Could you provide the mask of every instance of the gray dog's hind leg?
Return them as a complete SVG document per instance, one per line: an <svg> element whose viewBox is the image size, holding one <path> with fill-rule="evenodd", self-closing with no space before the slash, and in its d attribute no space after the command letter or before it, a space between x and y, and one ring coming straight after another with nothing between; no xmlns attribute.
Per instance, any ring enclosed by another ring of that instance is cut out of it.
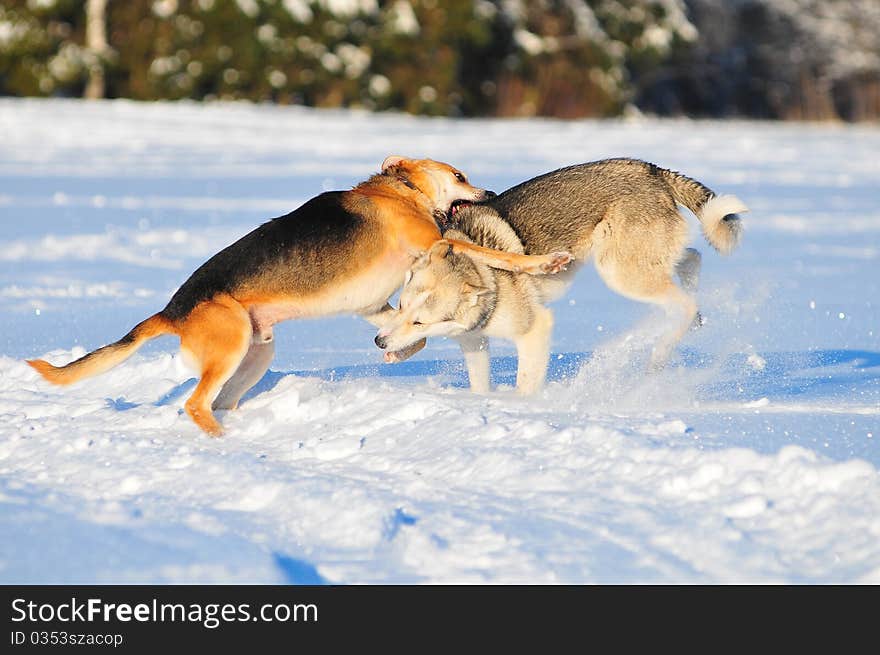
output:
<svg viewBox="0 0 880 655"><path fill-rule="evenodd" d="M681 282L682 289L691 295L695 295L698 287L701 264L701 254L695 249L691 248L687 248L682 258L676 265L676 272ZM704 323L703 317L698 310L691 326L691 329L699 329Z"/></svg>
<svg viewBox="0 0 880 655"><path fill-rule="evenodd" d="M701 254L696 249L690 248L686 248L682 258L676 265L676 272L681 281L682 288L688 293L693 294L697 291L701 266Z"/></svg>
<svg viewBox="0 0 880 655"><path fill-rule="evenodd" d="M657 298L655 302L662 305L668 316L678 320L678 325L661 338L652 350L650 370L656 371L663 368L671 355L672 351L696 319L697 313L696 303L692 296L686 293L670 280L669 285L665 294Z"/></svg>

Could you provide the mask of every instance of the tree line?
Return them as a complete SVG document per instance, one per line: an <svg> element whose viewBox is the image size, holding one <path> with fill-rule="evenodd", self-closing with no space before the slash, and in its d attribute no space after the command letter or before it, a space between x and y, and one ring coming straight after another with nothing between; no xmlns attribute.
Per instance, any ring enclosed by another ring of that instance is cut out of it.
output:
<svg viewBox="0 0 880 655"><path fill-rule="evenodd" d="M234 99L325 107L354 107L448 116L501 116L608 117L634 110L666 115L825 120L877 120L880 116L880 2L873 0L313 0L5 0L0 9L0 95L114 97L138 99Z"/></svg>

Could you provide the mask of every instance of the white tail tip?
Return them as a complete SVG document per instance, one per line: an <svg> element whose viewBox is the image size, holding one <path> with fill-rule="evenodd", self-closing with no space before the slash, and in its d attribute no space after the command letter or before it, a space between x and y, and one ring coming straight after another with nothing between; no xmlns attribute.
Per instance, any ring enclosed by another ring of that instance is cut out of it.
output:
<svg viewBox="0 0 880 655"><path fill-rule="evenodd" d="M729 254L738 244L741 238L742 226L737 214L748 212L748 207L734 195L721 195L712 197L700 210L698 216L702 224L705 237L710 244L723 254ZM723 220L728 216L732 217L727 220Z"/></svg>
<svg viewBox="0 0 880 655"><path fill-rule="evenodd" d="M699 213L701 220L719 220L728 215L749 212L748 208L740 199L733 195L721 195L712 197L701 209Z"/></svg>

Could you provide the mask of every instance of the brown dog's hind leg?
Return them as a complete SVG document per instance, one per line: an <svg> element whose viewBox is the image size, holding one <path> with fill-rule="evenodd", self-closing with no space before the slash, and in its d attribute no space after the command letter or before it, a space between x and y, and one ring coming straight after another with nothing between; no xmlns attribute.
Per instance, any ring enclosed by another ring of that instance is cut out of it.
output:
<svg viewBox="0 0 880 655"><path fill-rule="evenodd" d="M212 403L228 380L233 377L247 353L252 337L251 321L246 310L231 297L222 295L200 304L189 315L181 326L181 349L185 351L198 363L201 373L199 382L190 398L185 403L185 411L201 429L212 436L220 436L223 431L212 412Z"/></svg>
<svg viewBox="0 0 880 655"><path fill-rule="evenodd" d="M229 410L236 409L242 396L256 384L257 384L266 372L274 356L274 341L252 343L238 368L233 375L223 386L220 392L212 404L212 409Z"/></svg>

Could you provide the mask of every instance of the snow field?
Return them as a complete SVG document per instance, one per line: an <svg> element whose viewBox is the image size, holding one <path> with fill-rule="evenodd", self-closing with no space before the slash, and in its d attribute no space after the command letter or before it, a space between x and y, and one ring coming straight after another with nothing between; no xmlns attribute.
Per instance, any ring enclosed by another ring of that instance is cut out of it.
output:
<svg viewBox="0 0 880 655"><path fill-rule="evenodd" d="M469 582L880 582L880 341L878 327L880 220L877 128L646 120L632 122L458 121L237 105L99 103L0 101L0 206L5 230L0 247L0 530L0 579L4 582ZM663 320L651 310L610 293L588 267L558 304L549 385L537 398L521 399L512 392L515 364L510 344L493 344L493 376L500 389L487 397L470 394L456 344L438 340L408 363L382 366L371 326L352 318L291 322L278 329L276 362L238 410L220 415L228 433L217 441L202 436L181 409L194 383L171 338L158 339L115 370L71 388L48 388L21 360L39 355L62 363L116 338L163 305L175 288L207 257L267 218L287 211L324 188L346 188L373 171L391 153L425 155L457 164L478 184L498 190L557 166L611 156L637 156L681 171L749 204L743 247L727 259L716 256L693 228L694 244L705 256L699 301L707 325L686 337L670 369L649 377L643 363Z"/></svg>

